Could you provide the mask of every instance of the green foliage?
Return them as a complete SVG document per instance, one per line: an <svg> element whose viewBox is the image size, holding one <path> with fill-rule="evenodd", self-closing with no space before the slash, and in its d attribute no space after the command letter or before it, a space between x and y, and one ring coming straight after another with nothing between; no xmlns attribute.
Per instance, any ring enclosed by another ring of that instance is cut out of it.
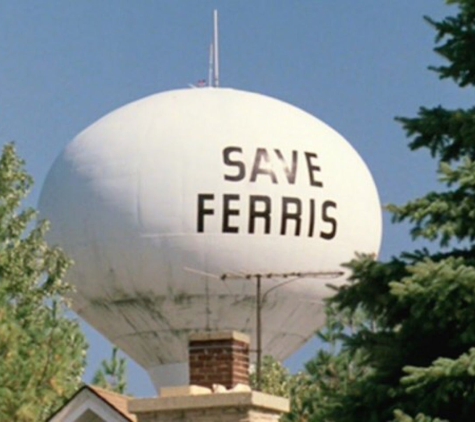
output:
<svg viewBox="0 0 475 422"><path fill-rule="evenodd" d="M32 209L23 209L22 204L32 184L32 179L24 170L24 163L17 156L13 145L9 144L4 147L0 160L0 419L21 422L44 420L45 416L72 394L80 384L85 362L85 340L77 323L64 315L68 305L63 295L70 291L70 286L61 281L71 263L59 249L49 247L43 239L49 226L46 222L36 223L36 212Z"/></svg>
<svg viewBox="0 0 475 422"><path fill-rule="evenodd" d="M327 421L329 415L336 411L340 405L336 398L348 390L358 380L367 377L371 372L371 368L364 364L366 357L357 350L355 354L342 348L342 342L350 336L354 335L363 329L370 331L374 329L374 324L357 308L353 314L347 311L341 312L333 305L326 305L326 326L316 334L324 346L305 366L305 371L297 376L293 390L292 405L292 412L288 421L296 422L304 420L313 421Z"/></svg>
<svg viewBox="0 0 475 422"><path fill-rule="evenodd" d="M436 253L426 250L404 253L386 262L377 262L370 256L359 256L347 266L353 271L349 285L340 289L330 303L327 326L319 336L328 347L307 364L304 372L288 380L293 407L291 414L284 418L288 421L338 422L473 422L475 413L475 108L450 110L438 106L433 108L422 107L416 118L398 118L411 141L409 145L412 150L427 149L439 164L438 176L443 190L429 193L402 206L389 206L394 221L411 223L413 237L434 242L440 249ZM442 79L451 78L459 87L472 88L475 84L475 0L453 0L446 2L457 7L457 14L438 22L425 18L436 31L436 52L449 64L431 68Z"/></svg>
<svg viewBox="0 0 475 422"><path fill-rule="evenodd" d="M425 18L435 29L437 33L436 42L441 43L434 50L449 63L445 66L431 67L431 69L437 72L442 79L449 78L454 80L460 87L471 86L475 85L475 58L473 55L473 48L475 43L473 23L475 19L475 3L471 0L450 0L448 3L459 7L459 12L455 17L450 16L440 22L436 22L428 17Z"/></svg>
<svg viewBox="0 0 475 422"><path fill-rule="evenodd" d="M263 357L261 368L261 391L277 396L289 398L290 394L292 377L289 371L278 361L271 356L268 355ZM257 390L257 377L255 371L250 374L250 384L253 389Z"/></svg>
<svg viewBox="0 0 475 422"><path fill-rule="evenodd" d="M475 241L475 162L470 158L464 156L459 158L456 169L446 162L442 161L439 168L439 180L451 189L443 192L432 192L423 197L410 202L402 207L390 206L389 210L393 213L393 220L397 222L406 221L413 223L412 234L414 238L422 238L439 242L442 247L448 247L451 240L462 241L467 240L471 242ZM475 131L475 115L473 125Z"/></svg>
<svg viewBox="0 0 475 422"><path fill-rule="evenodd" d="M360 412L358 417L367 420L388 420L394 410L400 408L411 414L422 412L458 421L470 420L474 410L475 400L474 392L475 378L467 370L465 376L451 371L448 362L457 359L475 343L475 269L470 261L460 257L437 255L429 257L422 253L406 258L405 275L378 279L374 274L381 274L380 266L390 268L394 263L368 263L369 258L356 261L352 264L360 281L341 291L335 301L349 310L356 305L363 307L369 316L378 320L379 330L370 332L364 328L344 341L349 351L367 354L366 362L375 372L366 379L358 381L350 391L339 399L344 405L336 420L349 421L357 420L353 413ZM440 361L445 364L447 372L445 378L433 378L431 383L423 384L414 376L425 372L417 368L435 368L440 371ZM385 299L381 296L371 295L371 285L375 286L375 292L381 292L381 285L385 286Z"/></svg>
<svg viewBox="0 0 475 422"><path fill-rule="evenodd" d="M340 404L335 398L340 394L347 391L356 380L366 377L372 371L363 362L363 357L360 353L352 354L347 351L341 350L341 341L349 335L357 332L364 327L372 329L368 320L359 310L350 316L349 312L344 313L338 312L334 306L326 306L327 321L326 326L316 334L325 346L312 360L307 363L304 372L292 376L279 362L270 357L264 357L262 372L262 390L267 393L291 398L291 412L281 418L281 422L329 421L328 417ZM251 379L251 385L255 385L254 375Z"/></svg>
<svg viewBox="0 0 475 422"><path fill-rule="evenodd" d="M386 262L378 262L368 256L360 256L348 265L353 270L350 284L340 290L332 302L338 309L351 315L363 311L373 324L364 324L354 333L342 338L341 356L348 354L363 373L338 390L330 389L331 406L321 415L314 413L313 421L366 422L394 421L401 422L468 422L474 420L475 406L475 108L450 110L439 106L434 108L421 108L416 118L398 118L411 140L410 148L414 150L426 148L439 163L438 174L443 190L430 193L403 206L390 206L394 221L411 223L413 237L435 242L441 249L437 252L422 250L403 254ZM449 1L458 7L458 14L438 22L426 18L437 32L435 51L448 61L447 65L431 68L442 78L452 78L460 87L473 87L475 80L475 0ZM323 398L315 396L318 404Z"/></svg>
<svg viewBox="0 0 475 422"><path fill-rule="evenodd" d="M111 391L123 394L126 392L127 386L127 377L126 373L127 369L127 363L125 358L118 356L118 348L114 346L112 350L111 360L104 360L101 362L101 366L96 372L92 380L92 384Z"/></svg>
<svg viewBox="0 0 475 422"><path fill-rule="evenodd" d="M392 422L447 422L449 421L438 419L440 418L435 418L435 419L427 416L420 413L414 418L411 417L399 410L395 410L395 418Z"/></svg>

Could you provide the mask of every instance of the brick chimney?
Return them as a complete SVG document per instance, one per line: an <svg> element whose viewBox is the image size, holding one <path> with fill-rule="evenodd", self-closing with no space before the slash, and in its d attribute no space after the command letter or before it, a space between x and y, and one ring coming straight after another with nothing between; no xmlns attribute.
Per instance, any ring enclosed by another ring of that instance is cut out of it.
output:
<svg viewBox="0 0 475 422"><path fill-rule="evenodd" d="M249 385L249 338L247 335L233 331L227 332L205 332L192 334L189 339L189 362L190 384L205 387L212 388L213 384L221 384L229 390L238 384Z"/></svg>
<svg viewBox="0 0 475 422"><path fill-rule="evenodd" d="M190 386L161 388L161 397L146 399L133 399L129 401L128 411L136 415L138 422L278 422L281 415L289 411L289 402L286 398L277 397L260 392L252 391L249 386L249 337L240 332L205 332L191 335L189 341L189 354ZM213 384L218 384L225 387L213 388Z"/></svg>

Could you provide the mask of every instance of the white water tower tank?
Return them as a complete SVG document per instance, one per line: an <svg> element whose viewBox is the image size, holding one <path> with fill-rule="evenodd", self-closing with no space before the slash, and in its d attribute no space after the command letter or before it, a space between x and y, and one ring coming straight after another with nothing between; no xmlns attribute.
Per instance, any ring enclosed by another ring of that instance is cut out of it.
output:
<svg viewBox="0 0 475 422"><path fill-rule="evenodd" d="M356 252L377 254L380 246L382 225L379 199L371 174L358 154L342 136L315 117L287 103L262 95L230 89L202 88L171 91L151 96L129 104L105 116L78 135L61 153L50 170L42 191L39 206L42 217L51 220L50 242L61 246L76 262L66 277L77 289L73 297L73 306L76 312L148 371L156 385L186 384L187 339L190 332L209 330L235 330L250 334L255 349L256 283L252 275L263 274L262 336L263 352L284 360L304 344L324 322L322 300L331 293L326 284L342 284L347 277L340 265L352 259Z"/></svg>

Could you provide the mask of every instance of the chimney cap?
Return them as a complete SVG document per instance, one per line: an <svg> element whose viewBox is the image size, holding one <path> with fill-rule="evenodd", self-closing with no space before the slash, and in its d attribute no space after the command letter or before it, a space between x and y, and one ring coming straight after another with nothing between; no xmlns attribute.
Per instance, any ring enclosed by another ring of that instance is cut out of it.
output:
<svg viewBox="0 0 475 422"><path fill-rule="evenodd" d="M198 332L190 334L189 339L190 342L211 341L230 340L234 340L243 342L249 344L250 342L250 337L243 333L236 331L208 331L204 332Z"/></svg>

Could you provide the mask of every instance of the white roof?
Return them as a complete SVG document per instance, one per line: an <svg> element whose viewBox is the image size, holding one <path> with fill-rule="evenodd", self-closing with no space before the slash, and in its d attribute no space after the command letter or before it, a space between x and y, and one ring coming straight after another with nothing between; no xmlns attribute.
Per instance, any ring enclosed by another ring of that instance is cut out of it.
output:
<svg viewBox="0 0 475 422"><path fill-rule="evenodd" d="M129 398L120 394L114 393L97 387L83 386L69 399L67 403L50 418L47 422L136 422L136 417L127 411L127 407Z"/></svg>

